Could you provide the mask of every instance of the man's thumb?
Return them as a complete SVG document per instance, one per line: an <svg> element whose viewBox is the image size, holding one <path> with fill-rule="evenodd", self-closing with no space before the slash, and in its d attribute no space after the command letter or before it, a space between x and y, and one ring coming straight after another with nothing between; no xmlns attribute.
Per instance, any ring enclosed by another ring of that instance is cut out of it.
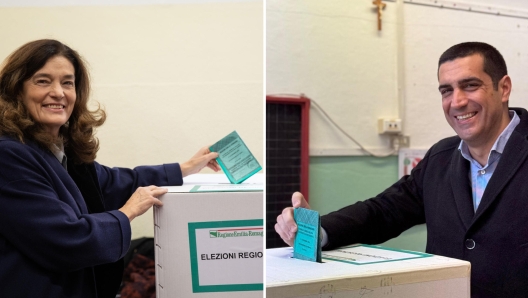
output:
<svg viewBox="0 0 528 298"><path fill-rule="evenodd" d="M306 201L303 195L299 192L295 192L292 196L292 206L295 208L300 207L310 209L310 207L308 203Z"/></svg>

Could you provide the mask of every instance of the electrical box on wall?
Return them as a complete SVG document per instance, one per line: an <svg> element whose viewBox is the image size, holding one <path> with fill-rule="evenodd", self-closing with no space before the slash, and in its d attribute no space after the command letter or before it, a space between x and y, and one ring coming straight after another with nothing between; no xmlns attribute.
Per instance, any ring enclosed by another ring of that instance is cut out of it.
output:
<svg viewBox="0 0 528 298"><path fill-rule="evenodd" d="M400 119L380 118L378 120L378 133L381 134L400 134L402 131L402 120Z"/></svg>

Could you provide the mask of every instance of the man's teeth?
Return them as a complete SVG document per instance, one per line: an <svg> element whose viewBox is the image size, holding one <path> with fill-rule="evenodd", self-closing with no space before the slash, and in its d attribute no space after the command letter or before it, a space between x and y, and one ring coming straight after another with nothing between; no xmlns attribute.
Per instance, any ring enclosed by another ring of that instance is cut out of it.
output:
<svg viewBox="0 0 528 298"><path fill-rule="evenodd" d="M458 116L455 117L459 120L462 120L467 119L475 115L476 114L474 111L473 113L469 113L464 115Z"/></svg>

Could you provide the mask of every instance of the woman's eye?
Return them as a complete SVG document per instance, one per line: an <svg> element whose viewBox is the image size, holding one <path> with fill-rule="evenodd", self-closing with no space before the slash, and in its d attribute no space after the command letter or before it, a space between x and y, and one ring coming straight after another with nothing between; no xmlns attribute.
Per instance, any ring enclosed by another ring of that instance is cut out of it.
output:
<svg viewBox="0 0 528 298"><path fill-rule="evenodd" d="M49 81L48 80L40 79L41 80L37 80L36 83L40 85L49 84Z"/></svg>

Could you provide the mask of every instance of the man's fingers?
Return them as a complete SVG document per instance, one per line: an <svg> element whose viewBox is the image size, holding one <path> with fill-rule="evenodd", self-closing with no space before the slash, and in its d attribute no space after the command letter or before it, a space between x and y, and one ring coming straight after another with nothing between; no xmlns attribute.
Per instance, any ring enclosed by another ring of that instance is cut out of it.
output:
<svg viewBox="0 0 528 298"><path fill-rule="evenodd" d="M290 235L292 239L294 234L297 230L297 226L295 222L293 212L293 208L289 207L284 209L281 215L279 215L280 219L280 223L278 217L278 221Z"/></svg>
<svg viewBox="0 0 528 298"><path fill-rule="evenodd" d="M301 207L303 208L310 209L310 207L309 205L302 194L299 192L295 192L292 196L292 206L295 208Z"/></svg>
<svg viewBox="0 0 528 298"><path fill-rule="evenodd" d="M276 231L284 242L291 246L293 246L295 236L295 232L291 232L291 228L287 225L285 223L282 214L277 217L277 222L275 225L275 229Z"/></svg>
<svg viewBox="0 0 528 298"><path fill-rule="evenodd" d="M296 235L297 227L293 218L293 207L289 207L284 209L282 213L277 217L277 223L275 226L276 231L280 236L288 245L292 246Z"/></svg>
<svg viewBox="0 0 528 298"><path fill-rule="evenodd" d="M275 230L279 235L284 242L291 246L293 246L293 239L290 239L286 233L282 230L281 226L277 223L276 225L275 223Z"/></svg>
<svg viewBox="0 0 528 298"><path fill-rule="evenodd" d="M286 240L289 239L289 235L284 231L279 223L276 223L275 225L275 229L278 234L279 234L281 238Z"/></svg>
<svg viewBox="0 0 528 298"><path fill-rule="evenodd" d="M295 192L292 196L292 207L288 207L284 209L281 214L277 218L277 222L275 225L275 230L280 236L288 245L293 246L294 241L296 233L298 228L295 222L294 217L294 208L302 207L309 209L310 207L300 192Z"/></svg>

